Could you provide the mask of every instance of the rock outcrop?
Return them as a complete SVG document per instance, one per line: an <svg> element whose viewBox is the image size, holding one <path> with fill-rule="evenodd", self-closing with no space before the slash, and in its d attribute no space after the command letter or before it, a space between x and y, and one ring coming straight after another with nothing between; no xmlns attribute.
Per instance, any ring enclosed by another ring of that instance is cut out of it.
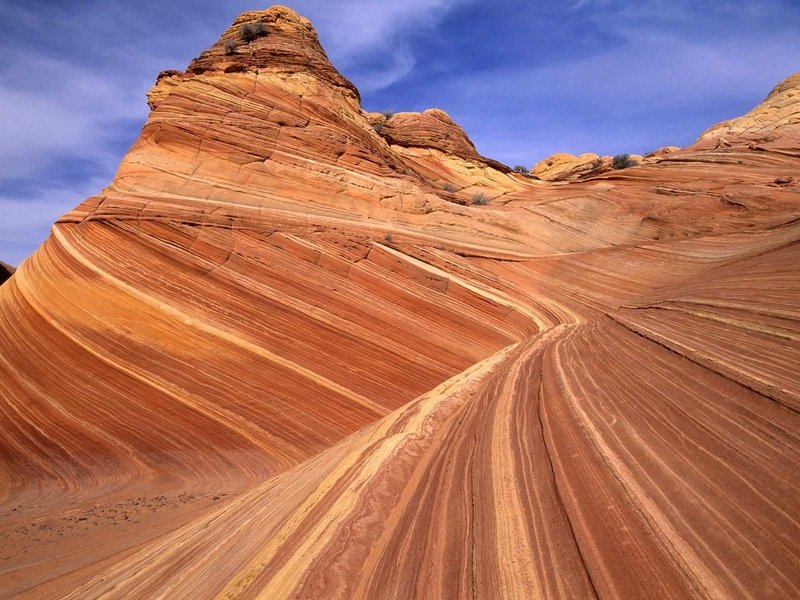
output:
<svg viewBox="0 0 800 600"><path fill-rule="evenodd" d="M160 74L156 86L147 94L151 109L155 108L177 83L191 79L194 75L246 72L302 78L312 72L315 78L341 90L344 96L357 105L359 100L358 90L331 65L309 20L300 16L289 8L277 6L267 11L255 11L242 13L224 33L216 43L193 60L184 73L176 71L165 71ZM248 36L244 28L261 28Z"/></svg>
<svg viewBox="0 0 800 600"><path fill-rule="evenodd" d="M390 146L393 152L400 157L421 177L432 182L440 197L465 206L475 194L481 194L488 197L520 189L519 181L509 175L512 171L508 166L479 154L464 130L446 113L439 109L429 109L421 113L366 113L371 126Z"/></svg>
<svg viewBox="0 0 800 600"><path fill-rule="evenodd" d="M664 146L656 149L643 156L647 159L660 158L672 154L680 150L680 147L676 146Z"/></svg>
<svg viewBox="0 0 800 600"><path fill-rule="evenodd" d="M795 373L800 362L799 225L797 130L775 121L781 147L700 144L624 170L558 186L521 177L479 156L464 132L440 111L394 115L379 134L359 104L357 91L329 64L308 21L283 7L245 14L185 71L163 73L148 97L153 111L110 186L57 220L50 237L0 290L0 565L4 598L479 598L798 597L800 558L800 386ZM243 42L240 26L263 22L265 34ZM487 206L468 203L475 192L492 198Z"/></svg>
<svg viewBox="0 0 800 600"><path fill-rule="evenodd" d="M724 147L732 145L750 145L755 149L759 147L797 151L796 141L800 130L800 73L795 73L776 85L763 102L745 115L719 123L711 127L702 134L695 144L695 148Z"/></svg>
<svg viewBox="0 0 800 600"><path fill-rule="evenodd" d="M611 157L602 157L593 153L585 153L578 156L567 153L556 153L544 159L532 167L531 174L540 179L547 181L574 181L605 172L611 169Z"/></svg>
<svg viewBox="0 0 800 600"><path fill-rule="evenodd" d="M447 155L474 162L489 165L502 172L508 173L511 169L503 164L480 155L472 142L462 128L450 118L448 114L439 109L429 109L421 113L412 113L406 112L388 115L377 113L370 114L372 124L389 144L409 148L429 148L437 150Z"/></svg>
<svg viewBox="0 0 800 600"><path fill-rule="evenodd" d="M638 165L647 159L648 162L654 162L678 149L670 146L657 149L645 157L641 155L619 155L627 158L628 166L621 166L617 164L616 157L602 156L592 153L585 153L577 156L567 153L556 153L544 159L532 167L531 174L538 179L550 182L574 182L589 179L611 171Z"/></svg>

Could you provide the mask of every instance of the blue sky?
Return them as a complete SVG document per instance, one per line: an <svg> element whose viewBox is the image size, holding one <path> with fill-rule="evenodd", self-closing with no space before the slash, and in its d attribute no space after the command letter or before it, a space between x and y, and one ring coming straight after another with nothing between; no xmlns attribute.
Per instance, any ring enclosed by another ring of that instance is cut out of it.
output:
<svg viewBox="0 0 800 600"><path fill-rule="evenodd" d="M800 68L800 0L513 0L488 3L474 0L407 0L401 3L369 0L300 0L286 4L312 20L334 65L360 89L365 109L402 111L441 107L463 125L481 153L512 165L530 165L554 152L643 153L661 145L688 145L706 126L750 110L779 81ZM148 115L145 94L161 69L183 69L191 59L214 41L238 13L267 6L234 0L45 1L3 0L0 11L0 259L16 265L44 240L54 219L105 186Z"/></svg>

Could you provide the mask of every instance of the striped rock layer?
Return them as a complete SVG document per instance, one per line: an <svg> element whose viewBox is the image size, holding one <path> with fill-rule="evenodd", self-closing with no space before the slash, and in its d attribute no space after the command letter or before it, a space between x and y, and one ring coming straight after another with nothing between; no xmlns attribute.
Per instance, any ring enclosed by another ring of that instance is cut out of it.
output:
<svg viewBox="0 0 800 600"><path fill-rule="evenodd" d="M527 599L532 598L800 598L800 108L797 75L787 80L747 121L730 121L687 148L576 183L554 184L529 179L477 154L465 134L441 111L392 116L382 133L374 115L361 110L357 90L329 64L309 22L283 7L244 14L184 72L164 72L148 97L153 111L110 186L58 220L50 237L0 289L0 596L11 598ZM267 34L247 43L238 36L241 24L263 22ZM471 202L475 193L491 199L487 206Z"/></svg>

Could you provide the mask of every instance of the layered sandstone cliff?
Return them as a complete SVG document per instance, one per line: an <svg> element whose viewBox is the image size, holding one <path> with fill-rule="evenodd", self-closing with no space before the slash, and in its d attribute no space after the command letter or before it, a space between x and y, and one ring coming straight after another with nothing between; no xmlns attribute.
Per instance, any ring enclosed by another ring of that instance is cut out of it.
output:
<svg viewBox="0 0 800 600"><path fill-rule="evenodd" d="M800 595L800 443L800 287L799 134L791 119L799 104L784 90L768 97L757 130L774 141L719 144L704 136L697 145L630 168L559 186L534 181L480 156L462 129L440 110L380 117L361 110L357 90L330 65L309 22L285 7L245 13L184 72L163 72L148 98L153 111L110 186L60 218L48 239L0 289L0 563L2 596L17 598L693 598L718 597L786 598ZM244 41L240 26L261 24L263 35ZM477 192L491 199L486 206L469 202Z"/></svg>

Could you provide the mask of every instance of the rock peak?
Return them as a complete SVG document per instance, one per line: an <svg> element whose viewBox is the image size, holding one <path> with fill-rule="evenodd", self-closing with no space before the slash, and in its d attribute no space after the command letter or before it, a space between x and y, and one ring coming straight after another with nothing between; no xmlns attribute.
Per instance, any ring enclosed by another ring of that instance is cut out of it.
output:
<svg viewBox="0 0 800 600"><path fill-rule="evenodd" d="M277 5L264 10L241 13L215 43L195 58L183 73L178 71L165 71L160 74L156 84L147 96L151 108L155 108L160 100L176 82L202 74L218 74L248 72L265 72L289 75L304 74L338 88L348 98L357 104L361 101L356 87L333 67L319 41L317 33L309 20L288 7Z"/></svg>
<svg viewBox="0 0 800 600"><path fill-rule="evenodd" d="M800 88L800 71L789 76L776 85L770 92L766 98L765 101L770 99L789 90Z"/></svg>
<svg viewBox="0 0 800 600"><path fill-rule="evenodd" d="M738 145L766 147L777 149L789 144L788 150L793 151L794 143L793 139L800 127L800 73L795 73L786 78L775 86L762 102L744 115L718 123L705 131L693 146L698 148L705 147L725 148Z"/></svg>
<svg viewBox="0 0 800 600"><path fill-rule="evenodd" d="M291 8L281 5L274 5L266 9L242 12L234 21L233 26L239 25L250 22L259 21L267 22L275 24L280 23L288 27L294 27L314 30L310 20L300 15Z"/></svg>

